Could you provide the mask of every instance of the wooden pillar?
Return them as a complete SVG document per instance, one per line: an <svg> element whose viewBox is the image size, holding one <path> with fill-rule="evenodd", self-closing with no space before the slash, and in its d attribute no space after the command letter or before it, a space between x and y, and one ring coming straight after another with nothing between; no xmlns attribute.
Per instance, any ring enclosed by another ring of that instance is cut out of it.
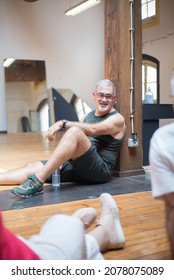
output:
<svg viewBox="0 0 174 280"><path fill-rule="evenodd" d="M127 129L123 146L121 150L119 160L114 172L115 176L123 177L133 175L143 174L144 170L142 167L143 160L142 149L142 89L142 84L142 35L141 12L141 0L136 0L132 1L126 0L105 0L105 77L111 80L118 85L117 96L117 102L116 107L125 118L127 126ZM133 30L134 38L133 42L134 52L134 72L133 107L134 109L133 118L130 110L131 98L130 90L131 84L131 76L130 72L131 68L130 64L131 52L131 35L130 29L131 23L130 8L131 4L133 8ZM128 138L130 138L132 132L136 132L138 135L138 146L130 148L128 146Z"/></svg>

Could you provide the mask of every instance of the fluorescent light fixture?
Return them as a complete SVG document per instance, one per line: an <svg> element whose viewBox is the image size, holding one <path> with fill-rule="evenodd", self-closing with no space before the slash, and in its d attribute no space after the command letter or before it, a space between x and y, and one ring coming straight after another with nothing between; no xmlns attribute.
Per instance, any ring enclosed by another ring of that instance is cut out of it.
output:
<svg viewBox="0 0 174 280"><path fill-rule="evenodd" d="M100 0L87 0L83 1L76 5L71 7L71 8L65 11L65 14L69 16L73 16L78 14L100 3Z"/></svg>
<svg viewBox="0 0 174 280"><path fill-rule="evenodd" d="M5 60L3 64L4 67L8 67L16 60L13 58L9 58L5 59Z"/></svg>

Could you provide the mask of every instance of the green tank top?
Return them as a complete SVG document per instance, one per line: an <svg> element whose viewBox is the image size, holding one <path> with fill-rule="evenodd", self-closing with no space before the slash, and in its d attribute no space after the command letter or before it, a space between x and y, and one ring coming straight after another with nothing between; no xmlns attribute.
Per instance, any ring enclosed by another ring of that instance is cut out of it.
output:
<svg viewBox="0 0 174 280"><path fill-rule="evenodd" d="M97 136L92 137L90 136L89 138L93 146L94 145L96 148L98 153L103 160L106 164L108 168L108 171L111 173L116 163L120 149L124 139L124 136L122 139L118 140L114 139L111 135L99 135ZM105 120L106 119L112 115L116 114L119 112L116 110L111 112L105 115L101 116L95 116L95 110L93 110L85 117L84 122L87 123L98 123Z"/></svg>

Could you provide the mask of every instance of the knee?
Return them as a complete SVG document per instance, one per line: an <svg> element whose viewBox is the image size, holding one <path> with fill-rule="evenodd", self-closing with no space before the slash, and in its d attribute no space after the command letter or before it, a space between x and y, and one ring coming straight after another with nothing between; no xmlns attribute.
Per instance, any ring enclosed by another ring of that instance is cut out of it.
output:
<svg viewBox="0 0 174 280"><path fill-rule="evenodd" d="M63 246L66 246L71 241L75 244L80 244L80 247L85 241L85 233L83 224L81 220L75 217L67 215L61 214L56 214L49 218L44 225L41 230L41 234L45 236L51 236L54 240L54 236L56 236L56 239L59 240L63 239L67 244Z"/></svg>
<svg viewBox="0 0 174 280"><path fill-rule="evenodd" d="M70 128L65 132L68 134L72 136L78 138L76 137L81 137L85 135L84 131L79 127L78 126L74 126Z"/></svg>
<svg viewBox="0 0 174 280"><path fill-rule="evenodd" d="M72 234L72 232L69 232L69 229L75 229L80 232L80 231L84 231L84 229L83 224L81 220L73 216L71 216L63 214L56 214L52 216L46 221L47 226L52 229L53 228L59 228L60 225L63 225L63 227L62 229L68 233ZM67 231L65 229L66 227Z"/></svg>

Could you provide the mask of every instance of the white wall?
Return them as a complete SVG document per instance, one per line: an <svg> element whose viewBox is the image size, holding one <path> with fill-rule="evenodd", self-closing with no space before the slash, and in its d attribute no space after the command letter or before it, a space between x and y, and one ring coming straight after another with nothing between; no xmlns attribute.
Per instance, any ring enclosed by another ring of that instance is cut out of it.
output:
<svg viewBox="0 0 174 280"><path fill-rule="evenodd" d="M1 43L0 62L0 131L5 131L7 127L6 122L6 100L4 76L3 59L9 57L14 57L18 59L28 59L45 60L46 64L47 88L53 87L58 88L70 88L79 96L91 106L94 104L90 94L93 90L97 81L104 78L104 0L101 1L102 3L74 17L68 17L64 15L64 11L69 8L70 0L40 0L34 3L28 3L21 0L0 0L0 39ZM169 83L171 77L174 73L174 0L160 0L160 25L143 30L143 50L142 52L156 57L160 62L160 83L161 103L171 103ZM71 0L72 4L76 4L80 0Z"/></svg>
<svg viewBox="0 0 174 280"><path fill-rule="evenodd" d="M104 4L102 0L100 4L74 17L68 17L64 15L64 11L69 8L70 0L40 0L34 3L28 3L21 0L0 0L0 39L1 43L0 62L0 131L4 131L7 129L6 118L6 101L5 86L3 66L3 60L8 57L13 57L19 59L24 59L45 60L46 64L47 88L53 87L58 88L70 88L79 96L91 106L93 106L93 101L90 94L93 90L98 80L104 78ZM70 1L74 4L79 1Z"/></svg>
<svg viewBox="0 0 174 280"><path fill-rule="evenodd" d="M163 104L171 103L170 92L170 80L174 72L174 0L160 0L160 24L156 26L143 30L143 53L156 57L160 62L160 103Z"/></svg>

